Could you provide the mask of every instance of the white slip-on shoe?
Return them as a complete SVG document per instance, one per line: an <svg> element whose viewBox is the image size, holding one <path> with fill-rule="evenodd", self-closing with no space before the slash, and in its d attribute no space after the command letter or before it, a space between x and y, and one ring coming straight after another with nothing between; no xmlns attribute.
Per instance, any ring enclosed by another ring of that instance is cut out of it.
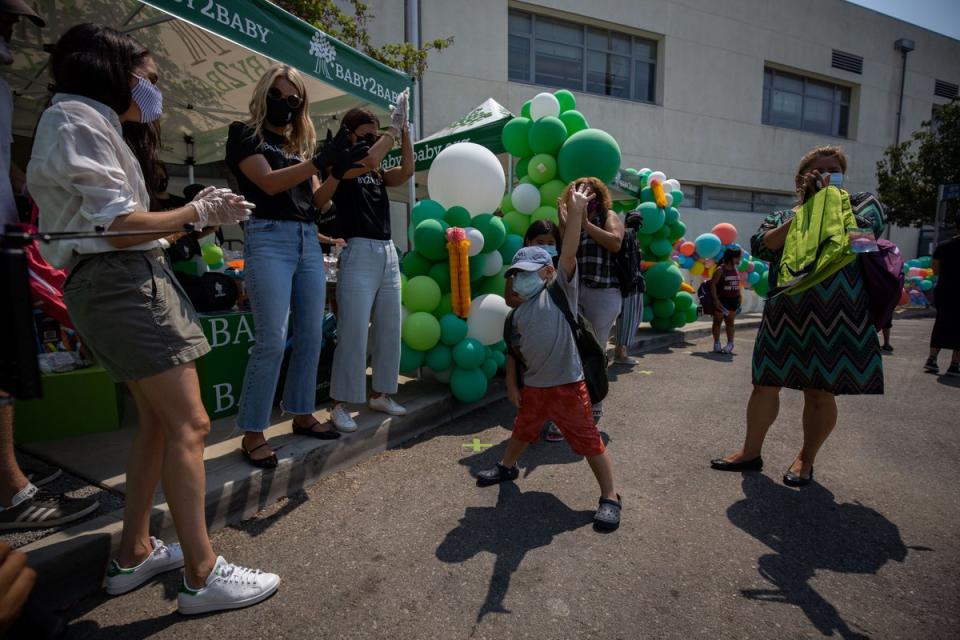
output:
<svg viewBox="0 0 960 640"><path fill-rule="evenodd" d="M335 406L331 412L331 419L336 429L341 432L348 433L355 432L358 427L356 423L351 416L344 403L340 403Z"/></svg>
<svg viewBox="0 0 960 640"><path fill-rule="evenodd" d="M153 550L149 556L137 566L130 568L120 567L116 560L111 560L106 574L105 589L109 595L119 595L130 591L140 586L155 576L168 571L181 568L184 563L182 550L179 544L175 543L167 545L161 540L151 536L150 541L153 546Z"/></svg>
<svg viewBox="0 0 960 640"><path fill-rule="evenodd" d="M407 412L406 408L399 404L386 394L382 394L378 397L371 397L368 404L370 409L396 416L404 416Z"/></svg>
<svg viewBox="0 0 960 640"><path fill-rule="evenodd" d="M183 579L177 598L179 613L186 615L192 615L217 611L242 608L256 604L271 596L278 588L281 579L277 575L228 563L222 556L218 556L215 566L203 588L196 590L189 588Z"/></svg>
<svg viewBox="0 0 960 640"><path fill-rule="evenodd" d="M733 353L734 349L734 343L730 342L728 342L723 348L723 353L728 354L728 355Z"/></svg>

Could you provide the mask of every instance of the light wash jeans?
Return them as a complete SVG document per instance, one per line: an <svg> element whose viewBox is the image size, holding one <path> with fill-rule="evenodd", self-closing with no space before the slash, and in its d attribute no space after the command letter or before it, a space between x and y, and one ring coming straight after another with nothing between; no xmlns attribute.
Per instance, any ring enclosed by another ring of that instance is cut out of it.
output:
<svg viewBox="0 0 960 640"><path fill-rule="evenodd" d="M241 430L262 432L269 426L274 398L285 349L289 316L293 313L293 336L292 351L285 382L282 404L283 411L295 414L310 414L316 409L316 381L321 350L326 286L323 259L315 224L252 218L246 223L244 249L246 290L250 299L255 327L255 341L246 370L236 426Z"/></svg>
<svg viewBox="0 0 960 640"><path fill-rule="evenodd" d="M372 387L376 393L394 394L397 390L401 343L401 310L399 261L393 242L351 237L339 258L337 293L337 347L334 355L330 395L334 400L350 403L366 402L367 335L373 336L370 347L373 368Z"/></svg>

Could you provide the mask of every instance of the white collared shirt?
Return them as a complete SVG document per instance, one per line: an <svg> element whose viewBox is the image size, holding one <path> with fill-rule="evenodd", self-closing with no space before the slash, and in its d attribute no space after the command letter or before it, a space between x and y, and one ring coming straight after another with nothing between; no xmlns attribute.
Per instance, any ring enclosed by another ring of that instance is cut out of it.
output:
<svg viewBox="0 0 960 640"><path fill-rule="evenodd" d="M123 138L120 122L116 113L103 103L81 96L69 94L57 94L40 118L27 171L28 188L39 209L39 227L42 232L93 232L97 226L108 228L119 215L149 211L149 196L139 162ZM118 251L105 237L40 243L41 252L46 260L56 267L69 266L79 255ZM141 251L160 246L156 240L122 249L132 251Z"/></svg>

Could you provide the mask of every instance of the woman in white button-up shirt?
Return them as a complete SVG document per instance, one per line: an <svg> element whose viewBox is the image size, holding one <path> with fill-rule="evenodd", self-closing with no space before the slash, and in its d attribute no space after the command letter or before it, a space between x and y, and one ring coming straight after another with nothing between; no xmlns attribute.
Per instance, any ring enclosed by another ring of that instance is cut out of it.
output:
<svg viewBox="0 0 960 640"><path fill-rule="evenodd" d="M126 383L136 401L140 425L127 466L124 524L118 555L107 572L106 589L112 595L132 590L157 573L185 566L184 586L178 597L180 612L195 613L255 603L276 590L279 577L230 566L212 551L205 524L203 448L210 424L202 403L194 360L210 351L193 309L167 264L157 240L184 226L234 223L247 217L243 197L208 189L188 205L168 212L149 212L149 195L139 163L122 134L121 123L149 123L162 113L162 97L158 89L159 71L148 51L126 34L90 23L72 28L58 42L50 60L57 93L39 121L27 175L29 187L39 206L41 229L46 232L132 232L136 234L68 240L42 245L43 254L53 265L70 269L63 298L83 341L113 378ZM161 479L181 545L166 545L149 535L150 514L157 485ZM239 581L226 579L231 575L249 577Z"/></svg>

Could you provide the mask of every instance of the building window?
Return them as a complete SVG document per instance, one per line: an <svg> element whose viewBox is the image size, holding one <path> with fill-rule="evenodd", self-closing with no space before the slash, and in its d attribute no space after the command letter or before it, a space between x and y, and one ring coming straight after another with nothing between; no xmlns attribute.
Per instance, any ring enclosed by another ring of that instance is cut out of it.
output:
<svg viewBox="0 0 960 640"><path fill-rule="evenodd" d="M764 124L790 128L839 137L847 137L849 128L850 106L850 88L773 69L767 68L764 72L763 101L763 111L762 120Z"/></svg>
<svg viewBox="0 0 960 640"><path fill-rule="evenodd" d="M704 186L702 190L702 208L730 211L738 211L768 214L778 210L788 209L796 204L794 196L777 193Z"/></svg>
<svg viewBox="0 0 960 640"><path fill-rule="evenodd" d="M508 22L508 78L512 81L525 82L644 102L655 102L656 61L657 47L656 41L616 31L590 26L516 10L510 10Z"/></svg>

